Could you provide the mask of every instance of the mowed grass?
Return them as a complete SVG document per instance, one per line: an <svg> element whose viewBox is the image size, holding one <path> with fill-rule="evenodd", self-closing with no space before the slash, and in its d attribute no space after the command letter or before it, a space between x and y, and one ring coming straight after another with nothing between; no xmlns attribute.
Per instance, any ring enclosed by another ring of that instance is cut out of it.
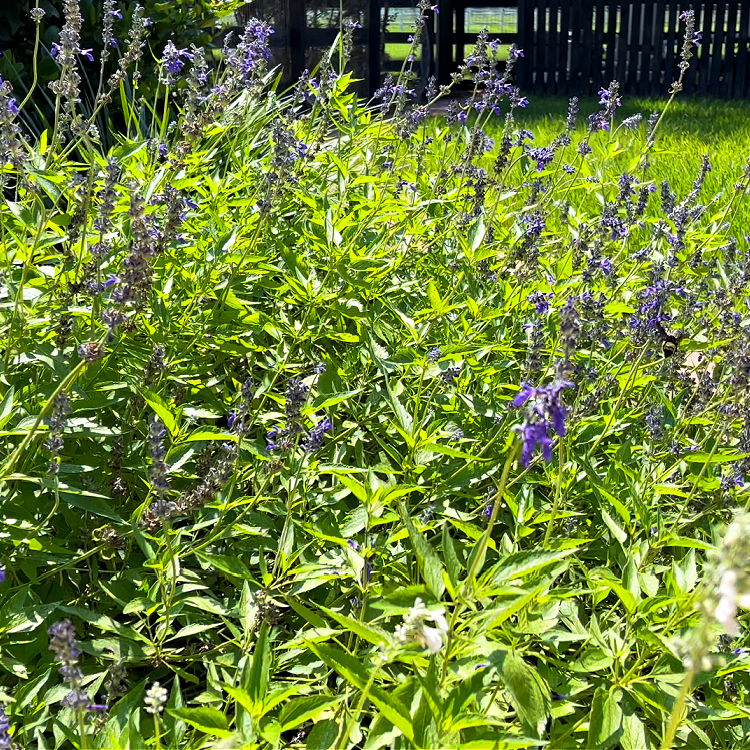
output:
<svg viewBox="0 0 750 750"><path fill-rule="evenodd" d="M739 177L750 154L750 102L678 97L673 102L661 123L653 152L650 178L658 182L666 179L674 190L683 193L690 190L700 167L702 155L707 154L710 158L713 170L706 179L705 188L707 195L729 189ZM519 125L534 132L536 145L545 145L553 140L560 131L565 119L568 105L568 98L528 95L531 104L517 116ZM644 115L644 123L640 126L638 143L645 140L645 122L652 112L662 113L667 101L623 96L623 106L618 114L618 122L639 112ZM634 148L630 147L632 134L621 130L620 146L622 150L613 156L610 163L613 169L625 170L633 160ZM585 137L588 115L600 108L595 98L582 99L577 138ZM592 145L596 146L596 141L604 142L609 139L603 134L593 136ZM750 215L746 204L743 208L748 219L746 227L750 234Z"/></svg>
<svg viewBox="0 0 750 750"><path fill-rule="evenodd" d="M385 55L387 60L395 60L400 61L406 59L411 49L411 45L407 43L387 43L385 46ZM510 45L499 45L497 54L497 58L501 61L507 60ZM420 60L422 49L420 44L415 51L415 60ZM464 56L470 53L472 49L472 45L468 45L464 47ZM455 44L453 47L453 60L457 59Z"/></svg>

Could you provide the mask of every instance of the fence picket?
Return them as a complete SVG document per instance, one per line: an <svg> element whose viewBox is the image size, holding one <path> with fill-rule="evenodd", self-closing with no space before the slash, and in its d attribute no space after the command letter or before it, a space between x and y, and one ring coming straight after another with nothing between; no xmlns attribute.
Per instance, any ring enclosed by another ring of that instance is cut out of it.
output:
<svg viewBox="0 0 750 750"><path fill-rule="evenodd" d="M736 1L731 0L728 4L727 31L725 43L724 54L721 66L721 83L718 92L723 96L732 96L734 84L734 66L736 54L738 11L738 5Z"/></svg>
<svg viewBox="0 0 750 750"><path fill-rule="evenodd" d="M591 74L587 89L581 93L593 94L597 89L597 84L606 77L604 70L606 57L605 42L606 25L605 4L600 0L596 0L594 4L595 28L593 43L593 48L591 52L592 67Z"/></svg>
<svg viewBox="0 0 750 750"><path fill-rule="evenodd" d="M657 0L654 4L654 17L653 30L651 72L650 83L648 93L651 97L657 95L664 90L663 75L663 66L665 58L665 29L666 19L665 15L666 7L665 0Z"/></svg>
<svg viewBox="0 0 750 750"><path fill-rule="evenodd" d="M750 40L750 34L748 28L750 21L750 6L746 3L741 3L740 8L739 31L738 36L739 47L736 62L735 84L733 94L736 97L741 98L745 97L747 90L748 43Z"/></svg>
<svg viewBox="0 0 750 750"><path fill-rule="evenodd" d="M514 42L525 51L525 58L517 68L516 81L523 89L555 94L587 96L617 79L626 94L663 96L677 77L684 25L678 16L690 7L696 12L696 30L703 34L703 42L694 52L694 57L683 83L683 91L740 98L747 96L750 82L750 0L502 0L502 8L493 0L435 0L439 13L428 13L421 63L414 70L423 80L416 90L421 91L428 76L435 71L441 83L447 83L476 36L474 16L496 26L489 34L503 44ZM383 73L402 69L398 52L384 56L391 44L406 45L416 0L366 0L365 28L355 32L355 44L364 45L367 70L360 71L371 93L381 84ZM309 9L304 0L285 0L287 27L279 28L270 43L287 50L287 72L296 78L317 56L308 57L309 48L324 48L336 37L338 23L329 27L307 26ZM389 15L388 29L382 27L382 10L387 7ZM515 14L508 24L507 13Z"/></svg>

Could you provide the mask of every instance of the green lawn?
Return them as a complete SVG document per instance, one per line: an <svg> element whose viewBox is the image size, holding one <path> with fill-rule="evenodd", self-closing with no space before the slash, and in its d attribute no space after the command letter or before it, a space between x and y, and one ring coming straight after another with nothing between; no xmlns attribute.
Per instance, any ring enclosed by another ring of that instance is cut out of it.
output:
<svg viewBox="0 0 750 750"><path fill-rule="evenodd" d="M706 179L705 190L710 194L729 188L739 176L750 153L750 103L745 101L727 101L684 97L676 99L662 122L653 157L651 178L658 181L668 179L673 188L683 192L689 190L700 166L702 154L708 154L714 168ZM562 97L536 96L529 94L530 106L519 115L519 123L534 132L537 145L545 145L559 133L567 111L567 99ZM644 123L651 112L662 112L665 101L624 97L619 120L640 112L644 114ZM630 134L620 130L622 151L612 158L612 167L625 168L632 159L632 151L626 147L630 142ZM587 116L598 108L596 99L581 101L581 113L578 136L584 136ZM744 207L748 219L747 228L750 234L750 212ZM641 140L645 137L645 123L640 129ZM593 138L602 142L609 140L602 135Z"/></svg>
<svg viewBox="0 0 750 750"><path fill-rule="evenodd" d="M404 60L409 53L411 45L407 43L390 43L385 45L385 49L386 59L395 60ZM502 61L506 60L508 56L508 52L510 45L500 45L498 48L498 59ZM474 45L465 45L464 50L463 57L470 53ZM421 46L417 50L415 57L417 60L421 59ZM456 59L456 47L454 44L453 49L453 58Z"/></svg>

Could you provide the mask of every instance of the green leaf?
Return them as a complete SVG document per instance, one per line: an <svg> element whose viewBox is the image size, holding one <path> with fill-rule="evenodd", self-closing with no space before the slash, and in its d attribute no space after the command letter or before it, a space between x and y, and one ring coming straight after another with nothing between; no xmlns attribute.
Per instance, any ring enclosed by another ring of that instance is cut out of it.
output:
<svg viewBox="0 0 750 750"><path fill-rule="evenodd" d="M490 662L497 666L504 686L508 691L511 697L511 701L519 717L529 731L539 738L543 735L550 712L551 703L549 690L544 682L535 669L525 662L522 657L510 651L496 652L490 655Z"/></svg>
<svg viewBox="0 0 750 750"><path fill-rule="evenodd" d="M236 557L200 552L196 552L197 557L212 567L231 576L249 580L253 578L250 572L244 564Z"/></svg>
<svg viewBox="0 0 750 750"><path fill-rule="evenodd" d="M328 644L307 642L307 646L314 653L328 666L339 674L353 686L361 692L365 690L370 680L370 673L361 661L346 653ZM400 730L408 740L413 741L414 737L411 717L408 709L377 685L371 685L367 697L380 710L384 717Z"/></svg>
<svg viewBox="0 0 750 750"><path fill-rule="evenodd" d="M623 704L623 719L622 723L623 731L620 740L620 744L623 750L641 750L649 746L644 725L642 721L635 712L635 706L633 701L626 695Z"/></svg>
<svg viewBox="0 0 750 750"><path fill-rule="evenodd" d="M450 534L448 524L444 524L442 531L442 545L447 569L450 581L454 588L458 586L462 568L462 566L458 558L452 538Z"/></svg>
<svg viewBox="0 0 750 750"><path fill-rule="evenodd" d="M306 696L294 698L286 702L279 715L279 721L281 725L281 731L286 731L300 725L309 720L314 720L326 709L340 702L345 696L341 695L332 697L319 695L317 696Z"/></svg>
<svg viewBox="0 0 750 750"><path fill-rule="evenodd" d="M157 394L147 389L143 388L138 392L162 422L170 434L170 436L174 438L178 431L178 423L175 415L163 399Z"/></svg>
<svg viewBox="0 0 750 750"><path fill-rule="evenodd" d="M441 312L444 306L444 305L433 279L428 282L427 292L429 300L433 310L437 312Z"/></svg>
<svg viewBox="0 0 750 750"><path fill-rule="evenodd" d="M13 408L15 391L14 387L11 386L5 393L1 402L0 403L0 427L5 425L13 412Z"/></svg>
<svg viewBox="0 0 750 750"><path fill-rule="evenodd" d="M495 586L519 578L523 578L547 566L562 560L576 552L578 548L572 548L563 550L549 551L524 551L510 555L498 564L491 573L490 584Z"/></svg>
<svg viewBox="0 0 750 750"><path fill-rule="evenodd" d="M587 750L606 750L618 744L623 732L622 722L623 716L620 704L620 691L609 692L603 687L599 687L595 691L589 716L589 729L587 741Z"/></svg>
<svg viewBox="0 0 750 750"><path fill-rule="evenodd" d="M213 736L221 738L231 737L232 733L228 728L228 724L227 719L223 713L215 708L207 706L193 708L182 708L168 709L169 714L186 722L200 731Z"/></svg>
<svg viewBox="0 0 750 750"><path fill-rule="evenodd" d="M247 691L257 706L261 706L266 693L269 678L271 657L270 652L270 644L268 640L268 623L265 619L259 630L247 681L243 686Z"/></svg>
<svg viewBox="0 0 750 750"><path fill-rule="evenodd" d="M364 640L377 646L387 646L390 642L390 638L388 634L381 629L374 626L363 623L349 616L341 614L331 609L321 606L320 609L349 631L354 633Z"/></svg>
<svg viewBox="0 0 750 750"><path fill-rule="evenodd" d="M306 744L307 750L328 750L333 747L335 741L339 733L339 727L337 723L330 719L326 719L315 724L307 737Z"/></svg>
<svg viewBox="0 0 750 750"><path fill-rule="evenodd" d="M407 530L411 543L416 555L419 568L422 576L428 589L436 599L441 600L445 587L442 565L438 556L422 534L414 525L408 513L404 504L400 502L399 509L402 520Z"/></svg>

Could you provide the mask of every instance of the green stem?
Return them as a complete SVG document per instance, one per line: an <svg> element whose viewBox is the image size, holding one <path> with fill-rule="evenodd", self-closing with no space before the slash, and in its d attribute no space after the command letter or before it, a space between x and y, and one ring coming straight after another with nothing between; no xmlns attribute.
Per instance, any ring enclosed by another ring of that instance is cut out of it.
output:
<svg viewBox="0 0 750 750"><path fill-rule="evenodd" d="M682 713L684 709L687 698L690 693L695 674L695 670L692 666L686 673L682 684L670 716L670 720L666 731L660 746L660 750L671 750L676 732L682 719Z"/></svg>
<svg viewBox="0 0 750 750"><path fill-rule="evenodd" d="M551 535L556 518L560 507L562 496L562 477L565 466L565 443L563 438L559 441L558 462L558 470L556 482L555 495L553 505L543 541L542 548L547 550Z"/></svg>
<svg viewBox="0 0 750 750"><path fill-rule="evenodd" d="M85 722L85 710L81 708L76 708L76 715L78 727L80 743L80 750L87 750L88 746Z"/></svg>
<svg viewBox="0 0 750 750"><path fill-rule="evenodd" d="M83 359L58 386L49 398L42 409L23 440L10 456L0 470L0 482L6 480L13 470L19 458L31 442L43 420L53 405L58 395L69 387L76 380L78 376L85 368L88 363Z"/></svg>
<svg viewBox="0 0 750 750"><path fill-rule="evenodd" d="M517 441L508 453L504 466L493 505L492 512L486 529L478 547L473 557L472 563L466 579L465 586L470 587L473 595L474 587L474 579L483 561L499 511L504 496L504 492L506 487L510 470L518 454L520 445Z"/></svg>
<svg viewBox="0 0 750 750"><path fill-rule="evenodd" d="M153 715L154 719L154 729L155 745L157 750L161 750L161 745L160 736L161 732L159 712L155 711Z"/></svg>
<svg viewBox="0 0 750 750"><path fill-rule="evenodd" d="M341 750L345 747L353 726L362 709L376 678L383 664L379 664L371 669L370 675L364 689L361 693L356 706L346 722L342 733L339 737L335 750Z"/></svg>

